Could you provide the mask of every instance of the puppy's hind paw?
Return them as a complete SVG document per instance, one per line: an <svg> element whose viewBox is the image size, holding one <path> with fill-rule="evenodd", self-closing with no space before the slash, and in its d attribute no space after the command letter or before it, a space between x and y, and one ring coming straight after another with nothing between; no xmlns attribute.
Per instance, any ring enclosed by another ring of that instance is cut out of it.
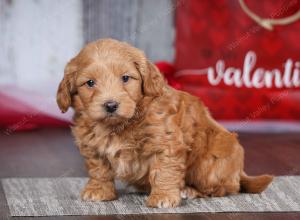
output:
<svg viewBox="0 0 300 220"><path fill-rule="evenodd" d="M182 199L193 199L199 197L207 197L205 196L199 192L194 188L192 187L187 186L183 189L182 189L180 194Z"/></svg>

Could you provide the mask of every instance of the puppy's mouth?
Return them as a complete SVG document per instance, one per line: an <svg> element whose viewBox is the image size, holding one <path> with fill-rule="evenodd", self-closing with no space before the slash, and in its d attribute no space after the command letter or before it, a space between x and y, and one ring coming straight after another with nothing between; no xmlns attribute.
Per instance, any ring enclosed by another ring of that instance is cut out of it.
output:
<svg viewBox="0 0 300 220"><path fill-rule="evenodd" d="M116 113L106 113L105 117L102 120L104 123L111 124L111 125L120 123L125 120L125 118Z"/></svg>
<svg viewBox="0 0 300 220"><path fill-rule="evenodd" d="M117 119L121 117L116 113L107 113L105 117L107 120L116 120Z"/></svg>

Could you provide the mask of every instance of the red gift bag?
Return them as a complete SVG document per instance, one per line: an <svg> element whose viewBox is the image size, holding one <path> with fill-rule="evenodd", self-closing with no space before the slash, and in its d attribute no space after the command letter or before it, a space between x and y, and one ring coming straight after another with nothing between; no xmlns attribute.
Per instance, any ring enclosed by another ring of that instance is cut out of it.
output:
<svg viewBox="0 0 300 220"><path fill-rule="evenodd" d="M300 8L300 0L280 0L276 1L270 0L253 1L231 0L186 0L176 10L176 29L177 27L175 73L172 77L172 82L182 89L200 97L209 108L216 119L245 120L270 119L300 120Z"/></svg>

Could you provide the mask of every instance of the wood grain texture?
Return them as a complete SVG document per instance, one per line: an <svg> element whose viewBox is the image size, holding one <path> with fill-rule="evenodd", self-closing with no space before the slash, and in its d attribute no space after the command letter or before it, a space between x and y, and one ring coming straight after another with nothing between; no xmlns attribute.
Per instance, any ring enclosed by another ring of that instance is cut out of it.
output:
<svg viewBox="0 0 300 220"><path fill-rule="evenodd" d="M82 159L77 149L74 145L72 136L69 129L44 129L35 131L14 133L10 136L0 132L0 178L9 177L47 177L70 176L86 176ZM271 173L277 175L300 175L300 162L299 158L300 150L300 133L266 134L252 134L242 133L240 136L240 142L244 145L246 154L246 171L250 174ZM289 219L300 219L300 213L221 213L217 214L209 213L198 213L200 214L177 215L171 214L156 215L106 216L73 216L67 217L17 218L21 220L26 219L41 219L45 220L54 219L65 219L63 220L76 219L94 220L97 219L114 220L118 219L125 220L151 219L158 220L194 220L198 219L227 220L243 219L247 220L260 219L276 219L280 220ZM9 217L9 213L1 185L0 190L0 219L15 219Z"/></svg>
<svg viewBox="0 0 300 220"><path fill-rule="evenodd" d="M142 49L150 59L154 61L163 60L172 61L174 56L174 47L173 47L175 31L173 21L175 9L178 5L174 4L172 0L157 0L153 1L145 0L88 0L83 1L84 31L84 38L86 42L94 41L99 38L114 38L120 40L126 41Z"/></svg>

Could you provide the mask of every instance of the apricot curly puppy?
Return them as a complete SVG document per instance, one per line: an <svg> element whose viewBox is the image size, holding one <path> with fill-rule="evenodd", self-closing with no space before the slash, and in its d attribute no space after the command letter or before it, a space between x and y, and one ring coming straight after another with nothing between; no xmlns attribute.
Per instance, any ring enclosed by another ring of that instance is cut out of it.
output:
<svg viewBox="0 0 300 220"><path fill-rule="evenodd" d="M211 118L208 110L199 99L187 93L175 90L168 85L159 71L145 56L142 51L125 43L110 39L104 39L89 44L81 50L79 54L68 63L65 69L64 77L59 86L57 94L57 103L62 111L66 112L71 105L75 109L74 124L72 130L81 153L84 157L90 178L81 195L83 200L98 201L116 199L114 179L118 178L138 188L150 193L146 203L150 207L175 207L179 205L182 198L190 198L212 196L222 196L242 191L256 193L263 191L272 180L272 176L266 175L250 177L243 172L244 151L237 139L237 135L228 131Z"/></svg>

